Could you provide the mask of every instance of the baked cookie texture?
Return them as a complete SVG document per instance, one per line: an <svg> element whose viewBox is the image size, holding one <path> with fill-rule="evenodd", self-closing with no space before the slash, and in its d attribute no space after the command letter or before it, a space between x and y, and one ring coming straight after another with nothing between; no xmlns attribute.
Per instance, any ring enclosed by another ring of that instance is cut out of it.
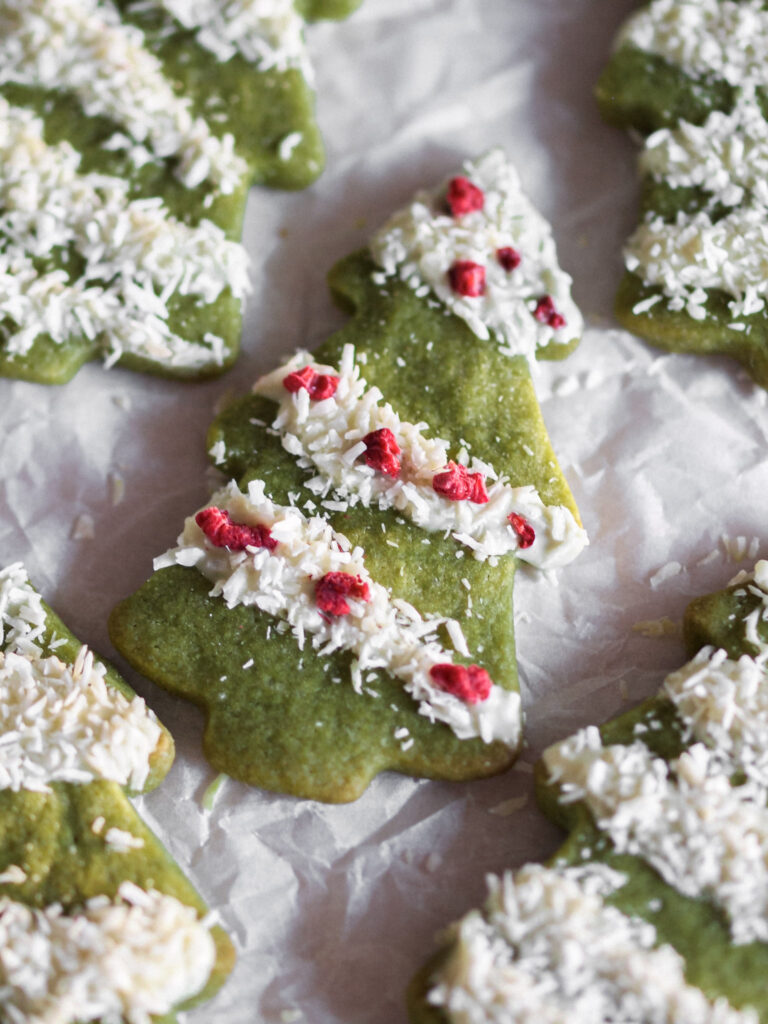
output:
<svg viewBox="0 0 768 1024"><path fill-rule="evenodd" d="M413 1024L567 1019L574 1022L628 1019L655 1022L711 1021L751 1024L768 1019L768 998L763 980L768 956L768 833L766 737L768 713L768 562L760 561L752 573L741 573L727 589L692 602L685 614L684 633L691 661L665 679L658 695L600 728L590 727L547 749L537 767L537 795L543 811L570 833L567 841L547 865L530 865L490 882L488 903L453 926L439 955L415 979L409 996Z"/></svg>
<svg viewBox="0 0 768 1024"><path fill-rule="evenodd" d="M205 1001L217 991L232 968L235 953L224 931L212 925L200 896L132 806L127 794L147 791L161 782L173 761L173 741L167 731L115 671L83 647L33 589L21 563L0 570L0 673L3 693L0 756L0 969L3 989L3 1010L8 1020L60 1021L129 1020L175 1020L175 1011Z"/></svg>
<svg viewBox="0 0 768 1024"><path fill-rule="evenodd" d="M768 144L765 95L768 46L768 12L760 0L655 0L632 15L619 35L614 53L597 86L597 100L606 120L643 135L640 224L624 248L626 272L617 293L616 313L623 326L670 351L726 354L738 360L759 385L768 386L768 279L765 273L765 227L768 208L764 183Z"/></svg>
<svg viewBox="0 0 768 1024"><path fill-rule="evenodd" d="M255 384L254 393L229 405L213 423L208 442L213 461L232 482L187 522L177 547L158 559L151 579L115 609L109 623L113 642L137 669L166 688L199 704L207 712L204 752L215 769L266 789L328 801L356 799L377 773L390 769L421 777L468 780L502 771L515 759L522 737L513 627L513 581L519 558L544 568L566 564L587 541L542 421L526 356L562 354L572 347L581 323L557 265L536 276L519 248L520 275L510 283L513 267L496 276L497 251L534 237L531 264L552 241L541 222L519 214L524 200L504 158L494 153L490 163L473 164L417 202L421 238L438 239L426 256L437 288L420 272L416 255L404 280L397 260L388 269L380 253L405 253L404 242L414 239L409 210L394 218L395 241L379 234L370 249L341 260L328 277L333 295L352 319L313 354L300 353ZM449 283L457 261L484 268L493 260L487 290L475 296L475 306ZM498 317L503 302L528 332L487 325L480 316ZM450 210L455 194L480 202L468 185L483 193L485 205ZM515 227L504 234L485 222L497 214ZM456 298L469 305L474 324L452 306ZM540 320L535 312L546 296L548 313Z"/></svg>
<svg viewBox="0 0 768 1024"><path fill-rule="evenodd" d="M315 121L312 73L303 39L304 18L342 17L358 5L352 0L321 0L295 7L291 1L182 4L179 0L8 0L0 11L0 269L0 375L48 383L65 383L86 361L97 358L141 371L179 377L204 377L222 373L237 357L241 327L241 303L248 291L248 258L239 240L248 186L253 182L291 190L309 185L322 170L323 148Z"/></svg>

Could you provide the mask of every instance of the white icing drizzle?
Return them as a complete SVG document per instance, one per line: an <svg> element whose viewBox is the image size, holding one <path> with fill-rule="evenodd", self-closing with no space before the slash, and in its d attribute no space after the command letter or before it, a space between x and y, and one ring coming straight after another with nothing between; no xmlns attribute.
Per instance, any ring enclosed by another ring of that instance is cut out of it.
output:
<svg viewBox="0 0 768 1024"><path fill-rule="evenodd" d="M0 993L4 1020L11 1024L67 1024L71 1021L123 1020L130 1024L150 1024L153 1017L167 1013L202 990L217 958L208 922L198 920L195 910L172 897L124 881L114 901L103 895L90 899L81 911L66 915L58 904L37 911L7 898L0 899Z"/></svg>
<svg viewBox="0 0 768 1024"><path fill-rule="evenodd" d="M122 131L113 138L113 148L125 149L138 165L151 158L174 159L174 174L190 189L209 181L225 194L238 189L247 170L246 162L234 152L234 137L229 133L217 138L203 119L194 115L190 98L178 96L164 75L159 60L144 46L144 35L139 28L122 22L111 0L5 0L0 11L0 84L8 82L74 92L87 115L109 117Z"/></svg>
<svg viewBox="0 0 768 1024"><path fill-rule="evenodd" d="M275 69L281 72L296 66L311 82L311 68L307 56L303 38L304 21L298 13L292 0L159 0L163 7L186 29L195 30L196 41L223 63L238 53L261 70Z"/></svg>
<svg viewBox="0 0 768 1024"><path fill-rule="evenodd" d="M444 470L449 460L448 442L425 435L426 424L403 421L375 386L369 388L355 363L354 347L345 345L339 369L316 364L309 353L301 352L255 384L254 391L278 403L280 409L271 427L280 433L283 447L304 465L316 468L320 474L305 485L323 499L333 492L333 501L382 509L394 508L426 531L448 533L481 560L510 553L540 569L557 568L573 560L589 541L568 507L544 505L534 486L512 487L487 463L475 458L467 460L469 472L482 472L487 479L489 502L453 501L435 492L431 483L435 474ZM391 430L402 452L401 475L393 479L358 459L366 450L362 440L368 433L385 428ZM333 397L313 402L305 388L291 394L283 385L284 377L308 364L319 373L340 376L339 385ZM507 520L511 512L522 516L534 528L536 539L529 548L520 548L518 536Z"/></svg>
<svg viewBox="0 0 768 1024"><path fill-rule="evenodd" d="M433 293L451 312L461 317L480 339L495 336L503 353L534 359L537 349L552 342L566 343L579 336L583 326L582 318L570 295L571 278L559 268L551 228L524 194L516 171L498 148L476 161L464 164L464 175L485 194L484 208L455 218L444 210L446 182L436 190L419 192L412 204L395 214L372 238L371 253L386 275L397 275L419 294ZM466 298L451 290L447 274L454 262L468 260L485 266L486 282L485 295ZM557 311L565 317L565 326L556 329L532 316L539 299L549 294ZM521 257L520 265L511 272L504 270L495 256L498 248L513 247Z"/></svg>
<svg viewBox="0 0 768 1024"><path fill-rule="evenodd" d="M714 202L727 206L737 206L747 202L764 210L768 209L768 125L754 96L739 98L732 112L712 111L702 126L682 121L673 129L661 129L648 136L640 161L641 171L674 187L698 186L710 193Z"/></svg>
<svg viewBox="0 0 768 1024"><path fill-rule="evenodd" d="M619 44L629 43L644 51L656 54L692 75L723 79L737 87L765 83L768 58L768 12L760 0L655 0L630 17L619 37Z"/></svg>
<svg viewBox="0 0 768 1024"><path fill-rule="evenodd" d="M428 996L430 1004L440 1007L451 1024L671 1024L757 1024L758 1016L752 1009L737 1011L722 998L711 1004L700 990L686 983L683 960L668 944L655 949L656 932L652 924L626 915L605 903L603 897L623 883L624 877L595 865L560 870L529 864L519 871L488 879L489 894L483 911L472 911L454 926L449 961L439 970Z"/></svg>
<svg viewBox="0 0 768 1024"><path fill-rule="evenodd" d="M513 747L520 739L521 715L519 695L494 684L487 699L471 705L435 686L428 672L434 665L452 662L454 656L437 642L436 629L447 620L438 617L426 618L405 601L391 598L387 590L372 580L364 565L364 554L320 517L307 518L296 508L276 505L265 496L263 481L251 481L246 495L233 482L213 495L209 505L227 510L235 523L267 526L278 545L275 550L252 548L237 552L210 544L193 516L187 519L177 547L154 560L156 571L174 564L193 566L215 584L210 595L223 598L228 607L247 605L288 621L302 650L307 639L321 658L338 650L353 651L356 660L352 677L356 691L363 691L363 672L380 669L401 680L421 713L433 721L445 722L461 740L480 736L486 743L497 739ZM315 582L328 572L342 572L358 576L369 585L371 599L369 603L350 599L350 614L339 616L322 615L315 600Z"/></svg>
<svg viewBox="0 0 768 1024"><path fill-rule="evenodd" d="M30 659L12 651L0 655L0 789L48 791L53 782L87 783L95 779L108 779L140 791L146 782L150 767L149 760L163 732L155 716L138 695L131 700L105 682L105 665L94 661L93 654L82 647L73 665L67 665L55 657Z"/></svg>
<svg viewBox="0 0 768 1024"><path fill-rule="evenodd" d="M766 655L758 659L744 655L737 660L729 659L725 651L705 647L682 669L667 676L660 693L673 702L686 727L686 738L692 737L717 751L729 775L742 772L768 791L768 670L765 664Z"/></svg>
<svg viewBox="0 0 768 1024"><path fill-rule="evenodd" d="M599 828L607 833L618 852L642 857L671 886L688 897L706 898L722 909L728 919L734 944L768 940L768 813L765 788L751 780L740 786L731 785L728 760L698 743L670 763L652 754L643 743L603 746L598 729L591 726L545 752L544 760L550 783L559 785L561 802L585 801Z"/></svg>
<svg viewBox="0 0 768 1024"><path fill-rule="evenodd" d="M66 141L49 147L44 141L42 121L24 108L12 107L0 96L0 315L13 322L4 350L13 354L25 354L39 335L46 333L58 344L73 336L98 340L111 364L127 351L170 366L198 368L223 362L224 341L209 334L205 344L190 343L169 329L167 303L172 294L198 297L201 303L212 303L229 287L236 298L242 298L248 289L247 257L242 246L227 239L221 229L208 220L192 228L171 217L160 198L129 200L127 183L109 175L79 173L80 156ZM86 262L81 276L73 283L63 269L40 272L32 260L71 246Z"/></svg>
<svg viewBox="0 0 768 1024"><path fill-rule="evenodd" d="M646 285L659 286L668 298L668 309L675 311L684 311L695 320L705 320L706 289L719 289L734 297L727 305L733 317L748 316L763 310L768 289L768 238L765 210L743 207L732 211L715 223L704 210L689 215L680 211L672 224L653 214L633 234L625 248L625 264L628 270L640 276Z"/></svg>
<svg viewBox="0 0 768 1024"><path fill-rule="evenodd" d="M41 652L40 643L45 629L46 613L40 596L31 586L26 570L20 561L0 569L0 645L29 657L38 657Z"/></svg>
<svg viewBox="0 0 768 1024"><path fill-rule="evenodd" d="M760 559L755 565L753 573L747 577L746 590L760 602L745 618L745 639L756 648L761 661L765 663L768 652L768 642L764 640L759 631L759 627L768 623L768 560Z"/></svg>

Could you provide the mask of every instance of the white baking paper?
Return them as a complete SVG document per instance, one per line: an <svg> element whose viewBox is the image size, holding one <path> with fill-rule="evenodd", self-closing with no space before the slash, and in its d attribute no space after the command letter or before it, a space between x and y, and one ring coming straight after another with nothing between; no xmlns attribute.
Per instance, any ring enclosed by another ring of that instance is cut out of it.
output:
<svg viewBox="0 0 768 1024"><path fill-rule="evenodd" d="M634 5L628 0L367 0L346 23L315 25L308 34L317 74L318 111L328 150L327 171L314 187L296 195L253 189L245 233L254 266L241 360L224 379L202 384L163 381L89 364L68 386L57 388L0 380L0 563L23 559L43 595L82 639L114 660L174 732L179 755L167 782L138 806L220 916L238 948L239 966L218 998L188 1016L189 1024L391 1024L405 1021L404 990L412 974L433 949L436 932L482 899L485 874L551 855L561 837L533 805L531 765L546 744L587 723L600 722L656 690L664 675L685 661L680 635L646 636L636 624L667 617L676 626L690 597L718 588L768 550L764 509L768 488L766 394L728 359L665 355L615 327L610 310L621 270L620 247L636 220L635 145L600 120L591 93L617 27ZM551 581L521 569L516 592L518 642L529 746L515 770L493 780L457 785L381 775L353 805L325 806L226 783L209 813L200 804L214 774L200 755L202 715L132 673L110 647L105 623L109 609L150 575L152 557L173 543L183 521L210 493L204 433L219 402L248 390L255 377L296 346L314 347L344 320L332 306L323 277L336 259L363 245L371 231L418 188L439 181L470 157L500 143L516 162L528 192L553 223L562 263L571 273L589 327L575 356L538 368L537 383L546 422L592 540L582 558ZM754 557L736 560L726 537L741 538Z"/></svg>

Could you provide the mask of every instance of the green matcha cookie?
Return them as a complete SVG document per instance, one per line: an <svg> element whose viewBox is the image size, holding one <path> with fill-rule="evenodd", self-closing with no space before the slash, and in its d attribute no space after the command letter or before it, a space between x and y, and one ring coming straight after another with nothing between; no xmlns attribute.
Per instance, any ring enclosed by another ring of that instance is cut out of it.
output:
<svg viewBox="0 0 768 1024"><path fill-rule="evenodd" d="M625 247L626 272L619 289L615 310L623 326L672 351L728 354L739 360L758 383L768 387L768 287L766 234L768 199L765 184L768 150L767 94L768 8L757 0L653 0L629 19L597 87L598 100L605 119L646 135L640 160L643 183L641 223Z"/></svg>
<svg viewBox="0 0 768 1024"><path fill-rule="evenodd" d="M144 792L161 782L174 757L171 736L116 672L81 646L30 585L23 567L18 563L0 571L0 686L3 694L0 751L0 975L4 1019L47 1022L175 1020L174 1012L213 996L231 969L234 953L225 933L205 919L207 907L159 841L140 819L125 792Z"/></svg>
<svg viewBox="0 0 768 1024"><path fill-rule="evenodd" d="M686 612L684 629L692 660L666 679L658 695L600 728L590 727L547 750L537 768L538 795L543 811L571 833L548 866L533 865L491 881L488 903L454 926L439 956L416 977L411 990L411 1018L414 1024L557 1021L590 1024L620 1020L643 1022L749 1024L768 1020L768 996L764 982L768 953L768 564L762 561L725 591L695 601Z"/></svg>
<svg viewBox="0 0 768 1024"><path fill-rule="evenodd" d="M163 375L197 377L219 374L234 362L239 344L242 299L248 290L248 260L239 239L248 185L253 181L281 188L303 188L319 175L323 160L303 39L304 18L291 1L245 3L121 0L8 0L0 16L0 375L62 384L91 358ZM340 17L356 6L356 0L319 0L304 5L307 17Z"/></svg>
<svg viewBox="0 0 768 1024"><path fill-rule="evenodd" d="M139 671L206 710L205 754L218 771L269 789L333 802L355 799L377 773L390 768L416 776L463 780L502 771L513 761L522 738L513 631L513 580L518 557L540 568L556 568L577 555L587 541L544 429L526 360L512 346L563 354L579 321L560 270L549 267L537 278L535 261L547 258L543 222L529 214L512 171L494 154L495 185L488 170L476 175L501 226L489 229L482 209L440 210L441 230L457 225L473 236L471 248L445 248L445 281L459 256L473 255L475 267L498 260L496 249L518 246L520 271L489 272L486 299L469 308L476 322L441 301L442 280L434 291L363 251L344 260L330 273L331 289L354 318L314 354L298 353L222 413L210 429L209 446L216 463L232 480L185 527L177 548L156 560L153 578L114 610L110 624L113 641ZM478 200L476 184L461 176L441 189L440 203ZM545 323L535 312L546 295L555 310ZM495 240L490 252L478 244L485 232ZM475 331L480 316L490 316L494 326ZM504 308L512 319L495 320ZM379 234L372 252L383 251Z"/></svg>

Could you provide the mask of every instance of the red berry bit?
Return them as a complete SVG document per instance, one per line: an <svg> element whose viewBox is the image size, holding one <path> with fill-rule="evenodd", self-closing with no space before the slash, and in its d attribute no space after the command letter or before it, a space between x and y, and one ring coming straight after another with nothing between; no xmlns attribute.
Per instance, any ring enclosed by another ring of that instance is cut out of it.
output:
<svg viewBox="0 0 768 1024"><path fill-rule="evenodd" d="M453 291L465 297L479 297L485 293L485 267L472 261L455 261L448 271L449 283Z"/></svg>
<svg viewBox="0 0 768 1024"><path fill-rule="evenodd" d="M234 551L241 551L248 547L266 548L271 551L277 547L277 543L266 526L258 525L254 526L232 522L229 512L215 507L207 507L198 512L195 517L196 523L203 531L208 540L216 547L225 547Z"/></svg>
<svg viewBox="0 0 768 1024"><path fill-rule="evenodd" d="M434 475L432 485L436 493L453 501L468 500L477 504L487 503L489 499L485 485L485 476L481 473L468 473L467 468L450 460L445 470Z"/></svg>
<svg viewBox="0 0 768 1024"><path fill-rule="evenodd" d="M505 271L510 272L517 268L521 262L521 255L513 248L508 246L500 248L496 251L496 257L500 265Z"/></svg>
<svg viewBox="0 0 768 1024"><path fill-rule="evenodd" d="M453 217L458 217L475 211L482 210L484 205L484 193L464 176L457 176L450 180L446 195L447 204Z"/></svg>
<svg viewBox="0 0 768 1024"><path fill-rule="evenodd" d="M325 374L320 374L308 365L300 370L292 372L283 379L283 385L290 393L295 393L303 389L307 390L311 399L315 401L320 401L332 397L337 390L340 378L336 376Z"/></svg>
<svg viewBox="0 0 768 1024"><path fill-rule="evenodd" d="M339 616L349 614L350 606L345 598L349 597L367 602L371 601L369 585L358 576L342 572L329 572L318 580L315 587L316 602L320 610L329 615Z"/></svg>
<svg viewBox="0 0 768 1024"><path fill-rule="evenodd" d="M508 517L508 521L517 535L520 549L526 549L531 547L535 540L536 536L535 531L531 524L521 515L512 512Z"/></svg>
<svg viewBox="0 0 768 1024"><path fill-rule="evenodd" d="M395 478L400 474L401 465L400 458L401 450L392 431L387 428L380 428L364 436L362 440L366 447L366 451L363 457L366 464L386 475Z"/></svg>
<svg viewBox="0 0 768 1024"><path fill-rule="evenodd" d="M474 704L484 701L490 696L492 681L486 670L476 665L466 666L444 663L432 666L429 672L431 679L438 688L453 695L468 704Z"/></svg>
<svg viewBox="0 0 768 1024"><path fill-rule="evenodd" d="M539 299L533 314L538 321L546 324L554 329L557 329L565 326L566 322L565 318L555 310L554 303L551 296L547 295Z"/></svg>

